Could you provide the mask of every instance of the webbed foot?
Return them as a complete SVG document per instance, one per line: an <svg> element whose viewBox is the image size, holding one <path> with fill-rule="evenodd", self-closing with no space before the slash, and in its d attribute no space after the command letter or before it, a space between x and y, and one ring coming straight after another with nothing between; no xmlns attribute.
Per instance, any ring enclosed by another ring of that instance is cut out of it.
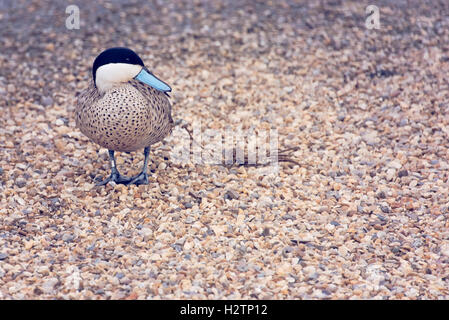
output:
<svg viewBox="0 0 449 320"><path fill-rule="evenodd" d="M149 182L148 175L146 172L142 171L141 173L134 177L130 178L129 184L133 184L137 185L148 184Z"/></svg>
<svg viewBox="0 0 449 320"><path fill-rule="evenodd" d="M97 186L101 186L105 185L109 182L112 181L116 183L117 184L125 184L125 185L129 184L132 178L131 178L124 176L117 172L112 172L110 176L106 179L95 185Z"/></svg>

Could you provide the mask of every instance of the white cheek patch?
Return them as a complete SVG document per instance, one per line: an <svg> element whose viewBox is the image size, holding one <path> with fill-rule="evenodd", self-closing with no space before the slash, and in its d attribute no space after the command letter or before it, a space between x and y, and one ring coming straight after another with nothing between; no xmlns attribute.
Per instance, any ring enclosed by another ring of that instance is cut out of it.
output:
<svg viewBox="0 0 449 320"><path fill-rule="evenodd" d="M110 89L120 84L128 81L132 79L137 76L142 69L142 66L138 65L129 64L123 63L111 63L99 67L96 71L96 85L99 91L105 91Z"/></svg>

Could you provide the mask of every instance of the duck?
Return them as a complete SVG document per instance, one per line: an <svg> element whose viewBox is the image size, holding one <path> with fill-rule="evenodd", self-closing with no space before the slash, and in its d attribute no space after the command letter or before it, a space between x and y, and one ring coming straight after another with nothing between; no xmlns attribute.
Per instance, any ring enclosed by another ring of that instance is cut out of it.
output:
<svg viewBox="0 0 449 320"><path fill-rule="evenodd" d="M171 114L172 108L168 94L172 89L168 84L158 78L144 65L143 61L133 50L123 47L115 47L104 50L96 57L92 66L92 78L87 87L77 96L75 110L75 119L76 125L84 135L100 146L107 149L110 161L111 173L109 177L97 184L98 187L112 182L127 185L131 184L140 185L149 183L147 169L151 146L167 137L172 131L174 124ZM115 152L125 152L129 153L143 148L144 160L141 172L135 176L129 177L120 174L117 168Z"/></svg>

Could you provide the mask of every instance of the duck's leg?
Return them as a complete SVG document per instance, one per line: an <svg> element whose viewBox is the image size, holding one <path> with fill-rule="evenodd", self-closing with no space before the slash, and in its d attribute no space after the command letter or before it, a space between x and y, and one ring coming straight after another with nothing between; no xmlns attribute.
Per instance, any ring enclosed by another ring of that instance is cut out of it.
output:
<svg viewBox="0 0 449 320"><path fill-rule="evenodd" d="M97 186L101 186L106 184L111 181L113 181L118 184L127 184L130 182L131 178L124 176L121 175L118 171L116 167L116 162L113 150L108 150L111 166L111 175L106 179L96 185Z"/></svg>
<svg viewBox="0 0 449 320"><path fill-rule="evenodd" d="M136 176L131 178L129 184L134 184L138 185L143 184L148 184L149 182L148 178L147 169L150 151L150 147L145 147L144 150L144 156L145 156L144 160L144 164L141 173Z"/></svg>

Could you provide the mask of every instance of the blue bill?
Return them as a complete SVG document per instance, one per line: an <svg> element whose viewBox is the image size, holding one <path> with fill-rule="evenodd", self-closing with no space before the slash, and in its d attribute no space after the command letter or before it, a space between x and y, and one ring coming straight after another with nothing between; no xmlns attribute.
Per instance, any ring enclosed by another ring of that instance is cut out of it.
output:
<svg viewBox="0 0 449 320"><path fill-rule="evenodd" d="M171 92L171 87L169 86L164 82L160 80L151 73L145 68L144 67L141 71L135 78L136 79L160 91L165 92Z"/></svg>

